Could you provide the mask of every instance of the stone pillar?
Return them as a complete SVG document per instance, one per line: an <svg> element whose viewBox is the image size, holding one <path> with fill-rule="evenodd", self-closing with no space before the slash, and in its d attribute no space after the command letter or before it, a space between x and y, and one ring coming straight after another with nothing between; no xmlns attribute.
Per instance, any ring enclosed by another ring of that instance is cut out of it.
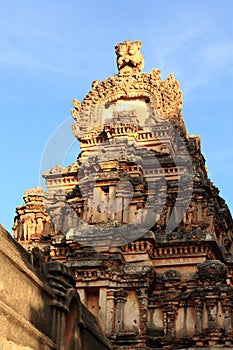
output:
<svg viewBox="0 0 233 350"><path fill-rule="evenodd" d="M110 335L113 331L114 313L114 290L109 290L107 291L106 302L106 334Z"/></svg>
<svg viewBox="0 0 233 350"><path fill-rule="evenodd" d="M115 327L116 334L117 333L119 333L123 331L124 329L124 305L126 301L127 294L128 294L125 290L121 289L115 293L116 307Z"/></svg>
<svg viewBox="0 0 233 350"><path fill-rule="evenodd" d="M203 311L203 303L199 298L195 300L195 307L196 321L195 326L196 334L200 334L202 331L202 327Z"/></svg>
<svg viewBox="0 0 233 350"><path fill-rule="evenodd" d="M113 185L109 187L109 219L112 221L116 220L115 219L116 203L116 187L117 186Z"/></svg>
<svg viewBox="0 0 233 350"><path fill-rule="evenodd" d="M222 300L222 307L224 315L224 327L226 334L232 333L232 305L233 307L231 300L228 298Z"/></svg>
<svg viewBox="0 0 233 350"><path fill-rule="evenodd" d="M99 293L99 304L100 310L99 308L98 318L99 318L105 332L106 316L106 302L107 296L106 289L105 287L101 287Z"/></svg>
<svg viewBox="0 0 233 350"><path fill-rule="evenodd" d="M141 288L141 289L137 291L138 298L139 304L139 333L140 335L144 335L146 334L147 326L147 318L148 300L148 293L146 288Z"/></svg>
<svg viewBox="0 0 233 350"><path fill-rule="evenodd" d="M217 295L212 295L208 296L207 294L206 299L206 304L208 316L208 328L213 329L215 329L217 326L217 307L218 299Z"/></svg>
<svg viewBox="0 0 233 350"><path fill-rule="evenodd" d="M80 301L86 306L87 302L86 301L86 296L84 288L78 288L78 293L80 297Z"/></svg>
<svg viewBox="0 0 233 350"><path fill-rule="evenodd" d="M36 230L36 234L40 235L43 231L43 227L44 227L43 223L43 219L40 217L38 217L37 220Z"/></svg>
<svg viewBox="0 0 233 350"><path fill-rule="evenodd" d="M123 197L122 200L123 205L122 203L123 216L122 214L123 217L122 222L124 223L128 223L129 221L129 210L130 204L128 200L128 198ZM123 195L124 197L124 194Z"/></svg>
<svg viewBox="0 0 233 350"><path fill-rule="evenodd" d="M120 197L116 198L116 215L115 217L116 221L120 223L123 222L123 201L122 194Z"/></svg>
<svg viewBox="0 0 233 350"><path fill-rule="evenodd" d="M109 209L109 194L107 193L103 193L103 196L101 198L101 221L106 222L108 221Z"/></svg>
<svg viewBox="0 0 233 350"><path fill-rule="evenodd" d="M83 219L86 223L88 219L87 218L87 213L88 215L87 211L88 205L87 201L85 201L84 204Z"/></svg>
<svg viewBox="0 0 233 350"><path fill-rule="evenodd" d="M134 204L129 204L128 211L128 222L132 224L136 224L136 214L135 216L136 209L136 205Z"/></svg>
<svg viewBox="0 0 233 350"><path fill-rule="evenodd" d="M101 200L100 192L100 188L98 187L94 187L93 191L93 195L92 212L92 221L93 223L97 223L99 222L100 204L100 198ZM91 209L90 207L89 210Z"/></svg>
<svg viewBox="0 0 233 350"><path fill-rule="evenodd" d="M175 321L177 313L177 308L178 302L168 302L167 304L163 306L163 310L164 326L164 334L165 336L170 338L175 337Z"/></svg>
<svg viewBox="0 0 233 350"><path fill-rule="evenodd" d="M23 225L23 240L26 240L27 242L28 238L28 228L26 219L25 218Z"/></svg>
<svg viewBox="0 0 233 350"><path fill-rule="evenodd" d="M17 228L17 239L21 241L22 239L23 241L23 231L24 233L23 228L23 223L20 221Z"/></svg>

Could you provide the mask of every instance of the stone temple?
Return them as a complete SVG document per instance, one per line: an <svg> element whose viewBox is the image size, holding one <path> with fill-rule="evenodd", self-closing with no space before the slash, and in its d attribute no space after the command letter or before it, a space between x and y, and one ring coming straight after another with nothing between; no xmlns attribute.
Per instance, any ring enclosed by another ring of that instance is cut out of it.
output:
<svg viewBox="0 0 233 350"><path fill-rule="evenodd" d="M159 69L155 68L149 73L142 72L145 60L140 50L142 45L141 41L126 41L116 46L118 73L103 81L93 81L92 88L83 101L73 100L73 133L79 142L81 151L74 163L66 167L57 165L43 174L48 190L37 187L26 191L24 195L25 204L18 207L13 228L14 237L32 256L33 263L40 271L44 266L62 266L73 276L78 294L87 311L97 319L102 333L103 349L110 347L121 350L146 349L233 349L233 233L233 221L226 203L219 195L219 191L208 178L199 135L188 135L182 115L182 95L179 83L171 73L166 80L161 80ZM73 350L87 348L67 340L59 349ZM64 273L59 272L55 278L64 282ZM68 332L72 322L66 319L66 328Z"/></svg>

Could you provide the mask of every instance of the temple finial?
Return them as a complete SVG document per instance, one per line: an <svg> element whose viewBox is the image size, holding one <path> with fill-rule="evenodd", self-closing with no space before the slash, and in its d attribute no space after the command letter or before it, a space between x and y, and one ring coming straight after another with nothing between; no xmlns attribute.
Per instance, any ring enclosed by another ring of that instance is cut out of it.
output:
<svg viewBox="0 0 233 350"><path fill-rule="evenodd" d="M142 43L140 40L132 42L130 42L127 38L124 43L119 43L115 46L115 50L117 57L117 63L118 69L120 74L131 73L135 73L139 72L143 69L144 65L144 57L140 52L141 46L142 48Z"/></svg>

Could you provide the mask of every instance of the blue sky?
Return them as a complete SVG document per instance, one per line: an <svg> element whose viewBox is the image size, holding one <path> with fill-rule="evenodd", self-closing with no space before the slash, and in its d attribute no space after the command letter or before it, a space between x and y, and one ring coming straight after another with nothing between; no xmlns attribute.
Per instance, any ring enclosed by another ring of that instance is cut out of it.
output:
<svg viewBox="0 0 233 350"><path fill-rule="evenodd" d="M203 152L206 159L210 178L221 191L221 195L233 210L233 154L232 150L233 130L233 114L232 110L233 92L233 26L232 22L233 0L177 0L125 1L119 0L115 2L100 1L48 0L1 0L0 5L0 78L1 145L1 196L0 219L1 224L10 231L15 213L15 207L23 203L23 194L26 189L40 184L40 165L43 160L43 151L57 127L61 125L59 130L66 130L65 138L72 140L70 109L73 98L82 100L91 88L91 82L96 79L102 80L116 73L114 46L127 38L131 40L143 40L142 52L145 57L145 71L149 72L154 67L161 69L164 80L172 71L180 82L184 101L183 114L189 133L201 135ZM64 164L74 161L79 148L73 144ZM51 161L54 166L60 160L55 155Z"/></svg>

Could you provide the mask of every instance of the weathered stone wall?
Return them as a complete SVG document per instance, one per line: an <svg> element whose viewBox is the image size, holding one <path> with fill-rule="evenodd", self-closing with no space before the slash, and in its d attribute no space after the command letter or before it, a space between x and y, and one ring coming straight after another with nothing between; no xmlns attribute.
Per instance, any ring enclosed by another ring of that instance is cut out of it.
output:
<svg viewBox="0 0 233 350"><path fill-rule="evenodd" d="M69 268L56 262L46 263L41 272L31 264L31 255L24 250L21 245L14 241L7 231L0 225L0 332L0 350L74 350L90 350L94 349L99 350L106 350L111 349L111 345L104 335L94 316L81 303L75 288L72 284L74 282L72 273Z"/></svg>
<svg viewBox="0 0 233 350"><path fill-rule="evenodd" d="M44 283L43 278L36 273L34 268L30 265L30 256L18 243L14 241L8 233L0 226L0 321L1 326L0 341L0 350L7 349L27 350L46 349L44 350L57 349L50 337L51 315L48 308L50 299L52 298L52 290Z"/></svg>

